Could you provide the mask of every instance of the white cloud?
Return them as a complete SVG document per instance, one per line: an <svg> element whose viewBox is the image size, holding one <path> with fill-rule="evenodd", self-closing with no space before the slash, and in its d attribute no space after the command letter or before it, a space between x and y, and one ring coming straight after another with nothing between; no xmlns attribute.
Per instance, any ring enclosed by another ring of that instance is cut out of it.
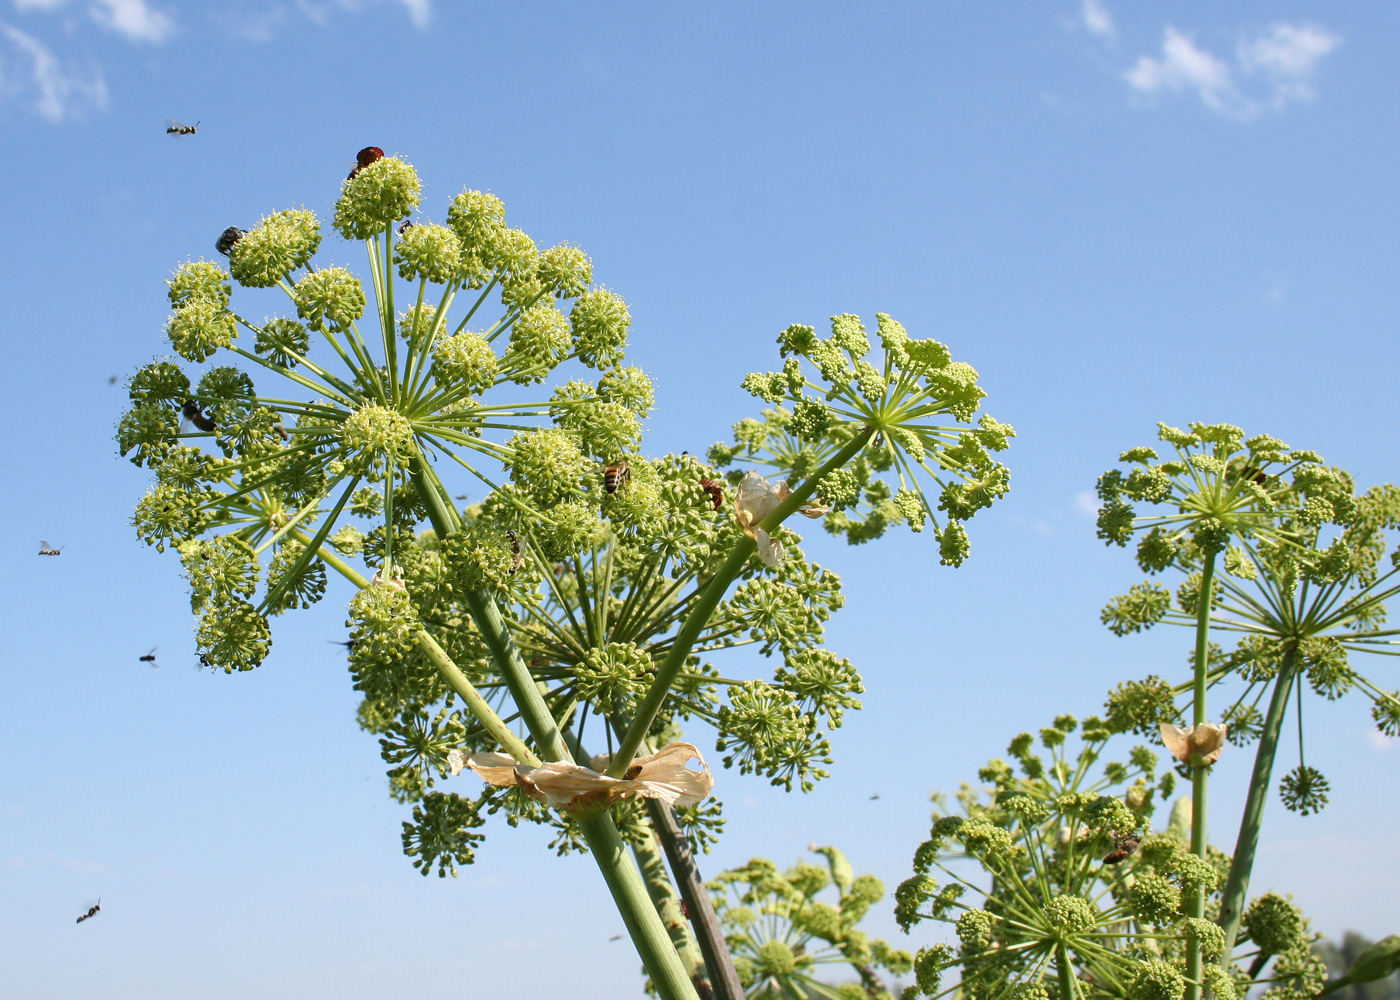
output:
<svg viewBox="0 0 1400 1000"><path fill-rule="evenodd" d="M1081 514L1093 518L1097 518L1100 507L1100 503L1096 493L1089 491L1082 491L1075 496L1075 507Z"/></svg>
<svg viewBox="0 0 1400 1000"><path fill-rule="evenodd" d="M421 30L426 28L431 20L433 11L431 0L398 0L401 5L407 9L412 24Z"/></svg>
<svg viewBox="0 0 1400 1000"><path fill-rule="evenodd" d="M25 12L31 10L49 10L54 9L65 4L68 0L13 0L13 4L16 10L20 12Z"/></svg>
<svg viewBox="0 0 1400 1000"><path fill-rule="evenodd" d="M1367 740L1371 747L1378 751L1385 751L1400 743L1400 739L1389 736L1373 727L1368 727L1366 731L1367 735Z"/></svg>
<svg viewBox="0 0 1400 1000"><path fill-rule="evenodd" d="M1165 29L1161 59L1142 54L1122 78L1138 93L1152 98L1167 93L1193 92L1208 108L1231 117L1250 120L1265 110L1281 110L1290 103L1310 99L1315 95L1309 83L1319 61L1340 44L1340 37L1314 25L1275 23L1264 33L1239 42L1235 67L1198 46L1192 39L1169 24Z"/></svg>
<svg viewBox="0 0 1400 1000"><path fill-rule="evenodd" d="M1311 99L1314 95L1310 85L1310 79L1319 61L1341 44L1341 37L1314 25L1292 25L1281 23L1272 25L1267 34L1240 44L1238 54L1241 68L1247 73L1264 76L1273 89L1273 106L1280 107L1290 101Z"/></svg>
<svg viewBox="0 0 1400 1000"><path fill-rule="evenodd" d="M89 107L101 108L107 103L107 91L100 70L95 69L86 75L71 66L64 66L52 52L36 38L4 22L0 22L0 99L16 98L32 104L32 108L42 116L56 122L80 114Z"/></svg>
<svg viewBox="0 0 1400 1000"><path fill-rule="evenodd" d="M1084 27L1092 35L1111 45L1116 39L1117 35L1115 23L1112 14L1100 0L1083 0L1081 11L1081 19Z"/></svg>
<svg viewBox="0 0 1400 1000"><path fill-rule="evenodd" d="M148 6L144 0L96 0L88 10L95 21L131 40L159 44L174 34L175 26L173 20L167 15Z"/></svg>

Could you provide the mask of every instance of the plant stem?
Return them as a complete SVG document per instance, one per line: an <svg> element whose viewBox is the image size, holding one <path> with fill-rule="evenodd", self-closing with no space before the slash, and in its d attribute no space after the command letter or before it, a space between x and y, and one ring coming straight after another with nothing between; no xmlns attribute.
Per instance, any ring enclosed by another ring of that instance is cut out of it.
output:
<svg viewBox="0 0 1400 1000"><path fill-rule="evenodd" d="M648 799L646 803L653 829L664 850L686 906L709 976L709 983L717 1000L744 1000L745 995L711 900L710 895L701 878L688 842L676 821L672 808L656 800Z"/></svg>
<svg viewBox="0 0 1400 1000"><path fill-rule="evenodd" d="M1057 974L1060 987L1061 1000L1076 1000L1077 994L1077 981L1066 945L1062 943L1057 946L1056 957Z"/></svg>
<svg viewBox="0 0 1400 1000"><path fill-rule="evenodd" d="M1206 705L1209 658L1209 623L1217 552L1211 548L1206 554L1202 574L1197 613L1193 695L1193 727L1200 727L1206 720ZM1209 765L1192 767L1192 803L1191 852L1204 860L1207 853L1207 789ZM1200 940L1194 937L1188 941L1186 961L1186 1000L1200 1000L1202 993L1202 950ZM1204 918L1206 893L1198 888L1187 901L1188 917Z"/></svg>
<svg viewBox="0 0 1400 1000"><path fill-rule="evenodd" d="M696 601L675 639L667 656L658 668L656 676L612 759L608 773L619 778L635 758L670 690L684 668L692 648L730 585L739 575L756 548L754 540L746 534L739 541ZM762 521L759 527L771 532L800 507L815 491L824 476L849 462L864 446L874 431L866 427L790 494L785 501Z"/></svg>
<svg viewBox="0 0 1400 1000"><path fill-rule="evenodd" d="M698 1000L697 994L635 867L608 812L580 821L580 828L656 989L663 1000ZM562 734L519 653L492 594L482 589L465 593L465 603L542 756L547 760L573 762ZM460 525L455 511L447 501L437 477L420 457L410 465L411 479L438 536L445 539Z"/></svg>
<svg viewBox="0 0 1400 1000"><path fill-rule="evenodd" d="M713 996L705 979L705 965L701 953L685 919L680 900L667 874L662 857L662 848L654 824L647 824L647 837L643 843L633 845L633 852L652 903L669 932L672 943L690 975L691 980L702 997Z"/></svg>
<svg viewBox="0 0 1400 1000"><path fill-rule="evenodd" d="M1228 957L1232 952L1237 938L1258 843L1263 813L1268 797L1281 728L1295 677L1296 661L1296 647L1290 643L1285 649L1265 719L1257 750L1236 846L1223 895L1219 922L1225 933L1225 944L1221 957Z"/></svg>

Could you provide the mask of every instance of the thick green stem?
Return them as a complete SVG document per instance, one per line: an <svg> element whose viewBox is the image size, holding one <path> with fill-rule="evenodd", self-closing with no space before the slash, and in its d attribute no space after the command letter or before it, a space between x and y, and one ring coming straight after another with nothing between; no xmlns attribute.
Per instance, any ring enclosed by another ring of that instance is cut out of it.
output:
<svg viewBox="0 0 1400 1000"><path fill-rule="evenodd" d="M636 756L671 688L684 668L693 647L717 606L756 548L754 540L746 534L738 543L699 596L678 633L667 656L658 668L656 676L612 759L608 774L619 778ZM828 473L845 465L863 448L874 431L867 426L806 480L758 526L770 533L807 501Z"/></svg>
<svg viewBox="0 0 1400 1000"><path fill-rule="evenodd" d="M648 824L646 840L632 848L648 894L656 911L669 932L672 943L697 989L702 995L708 992L708 982L703 985L705 967L701 953L685 919L680 899L670 881L662 855L662 848L655 829Z"/></svg>
<svg viewBox="0 0 1400 1000"><path fill-rule="evenodd" d="M1222 955L1228 957L1233 950L1237 938L1257 848L1263 813L1268 797L1281 728L1294 682L1296 665L1296 647L1290 644L1285 650L1263 726L1257 750L1236 846L1223 895L1219 922L1225 933L1225 944Z"/></svg>
<svg viewBox="0 0 1400 1000"><path fill-rule="evenodd" d="M1057 975L1060 988L1060 1000L1077 1000L1077 981L1067 946L1059 943L1056 955Z"/></svg>
<svg viewBox="0 0 1400 1000"><path fill-rule="evenodd" d="M581 830L657 992L665 1000L699 1000L695 990L657 912L609 814L605 813L580 821ZM463 598L541 755L547 760L572 762L572 756L558 727L515 644L493 596L485 590L468 591ZM448 537L460 523L435 475L420 458L411 464L411 479L438 536Z"/></svg>
<svg viewBox="0 0 1400 1000"><path fill-rule="evenodd" d="M745 994L708 891L701 878L688 842L676 821L672 808L661 801L648 799L646 804L655 835L664 849L687 909L709 977L709 984L716 1000L744 1000Z"/></svg>
<svg viewBox="0 0 1400 1000"><path fill-rule="evenodd" d="M1217 552L1213 548L1205 554L1198 600L1193 693L1193 727L1200 727L1206 720L1206 706L1209 660L1209 623ZM1192 767L1192 799L1191 852L1204 860L1207 853L1207 794L1209 765ZM1203 958L1200 940L1194 937L1188 941L1186 958L1187 1000L1200 1000L1202 993L1202 976ZM1188 917L1204 918L1206 897L1205 891L1197 890L1187 900Z"/></svg>

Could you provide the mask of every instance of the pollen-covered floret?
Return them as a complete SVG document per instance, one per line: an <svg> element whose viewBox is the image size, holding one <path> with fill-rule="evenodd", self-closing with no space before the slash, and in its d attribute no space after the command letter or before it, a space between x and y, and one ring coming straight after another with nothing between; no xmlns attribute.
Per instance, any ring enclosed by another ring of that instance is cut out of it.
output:
<svg viewBox="0 0 1400 1000"><path fill-rule="evenodd" d="M168 296L172 307L178 310L196 301L208 302L219 309L226 307L230 299L231 289L226 272L216 263L200 260L181 265L172 278L168 280Z"/></svg>
<svg viewBox="0 0 1400 1000"><path fill-rule="evenodd" d="M460 268L461 242L455 233L445 225L421 224L407 229L394 248L394 257L400 276L406 280L424 279L436 283L445 283L455 276Z"/></svg>
<svg viewBox="0 0 1400 1000"><path fill-rule="evenodd" d="M202 362L219 349L229 347L237 334L235 319L217 298L190 298L168 318L165 330L173 349L182 357L193 362Z"/></svg>
<svg viewBox="0 0 1400 1000"><path fill-rule="evenodd" d="M366 306L366 295L360 282L348 269L337 267L330 267L305 275L293 289L299 317L306 321L311 328L319 330L327 326L336 331L343 331L363 316Z"/></svg>
<svg viewBox="0 0 1400 1000"><path fill-rule="evenodd" d="M450 389L465 389L473 395L483 392L494 384L498 370L499 361L491 345L480 335L469 331L438 340L434 350L431 372L439 386Z"/></svg>
<svg viewBox="0 0 1400 1000"><path fill-rule="evenodd" d="M505 463L513 482L527 490L545 503L574 496L582 491L581 480L594 466L585 457L573 437L564 431L550 428L517 433L508 444L510 454Z"/></svg>
<svg viewBox="0 0 1400 1000"><path fill-rule="evenodd" d="M631 318L625 300L603 287L580 295L574 305L569 318L578 357L584 364L596 369L611 368L621 362Z"/></svg>
<svg viewBox="0 0 1400 1000"><path fill-rule="evenodd" d="M321 237L319 221L310 210L284 210L263 218L258 225L241 237L230 251L229 264L232 277L245 287L273 287L292 272L307 265L319 248Z"/></svg>
<svg viewBox="0 0 1400 1000"><path fill-rule="evenodd" d="M341 196L336 205L334 220L335 228L348 240L364 240L384 232L395 222L412 214L419 206L421 186L415 168L397 157L383 157L358 171L344 183Z"/></svg>
<svg viewBox="0 0 1400 1000"><path fill-rule="evenodd" d="M349 466L361 474L372 476L382 472L389 461L400 468L405 468L417 453L414 431L408 420L396 410L377 405L369 405L359 409L346 418L341 427L341 441L351 454Z"/></svg>
<svg viewBox="0 0 1400 1000"><path fill-rule="evenodd" d="M557 298L576 298L585 292L592 280L592 264L586 253L578 247L568 244L559 244L540 253L537 274L545 289Z"/></svg>
<svg viewBox="0 0 1400 1000"><path fill-rule="evenodd" d="M460 239L462 251L461 267L468 276L471 287L480 288L489 270L488 260L495 256L494 244L505 231L505 209L502 200L491 194L473 190L465 190L453 200L448 212L447 222Z"/></svg>
<svg viewBox="0 0 1400 1000"><path fill-rule="evenodd" d="M600 398L623 405L640 417L644 417L653 409L654 391L650 378L639 368L634 366L610 369L600 377L597 384L597 394Z"/></svg>
<svg viewBox="0 0 1400 1000"><path fill-rule="evenodd" d="M502 367L518 385L542 382L568 355L570 334L568 321L552 303L542 302L524 311L512 326L508 349L502 361Z"/></svg>

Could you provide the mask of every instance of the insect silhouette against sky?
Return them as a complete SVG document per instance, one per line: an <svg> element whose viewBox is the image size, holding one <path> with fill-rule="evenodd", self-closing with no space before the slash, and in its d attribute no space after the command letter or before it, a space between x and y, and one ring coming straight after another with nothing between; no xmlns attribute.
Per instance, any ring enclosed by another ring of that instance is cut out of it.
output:
<svg viewBox="0 0 1400 1000"><path fill-rule="evenodd" d="M41 540L40 544L39 555L44 556L56 556L60 555L63 547L53 548L47 541Z"/></svg>
<svg viewBox="0 0 1400 1000"><path fill-rule="evenodd" d="M100 898L86 906L86 912L76 918L76 923L80 924L86 920L91 918L101 911Z"/></svg>
<svg viewBox="0 0 1400 1000"><path fill-rule="evenodd" d="M167 134L180 135L192 135L196 134L200 123L198 120L194 126L185 125L177 121L172 118L167 129Z"/></svg>
<svg viewBox="0 0 1400 1000"><path fill-rule="evenodd" d="M140 662L150 663L154 668L159 669L158 665L156 662L156 652L158 647L153 647L149 653L138 658Z"/></svg>

